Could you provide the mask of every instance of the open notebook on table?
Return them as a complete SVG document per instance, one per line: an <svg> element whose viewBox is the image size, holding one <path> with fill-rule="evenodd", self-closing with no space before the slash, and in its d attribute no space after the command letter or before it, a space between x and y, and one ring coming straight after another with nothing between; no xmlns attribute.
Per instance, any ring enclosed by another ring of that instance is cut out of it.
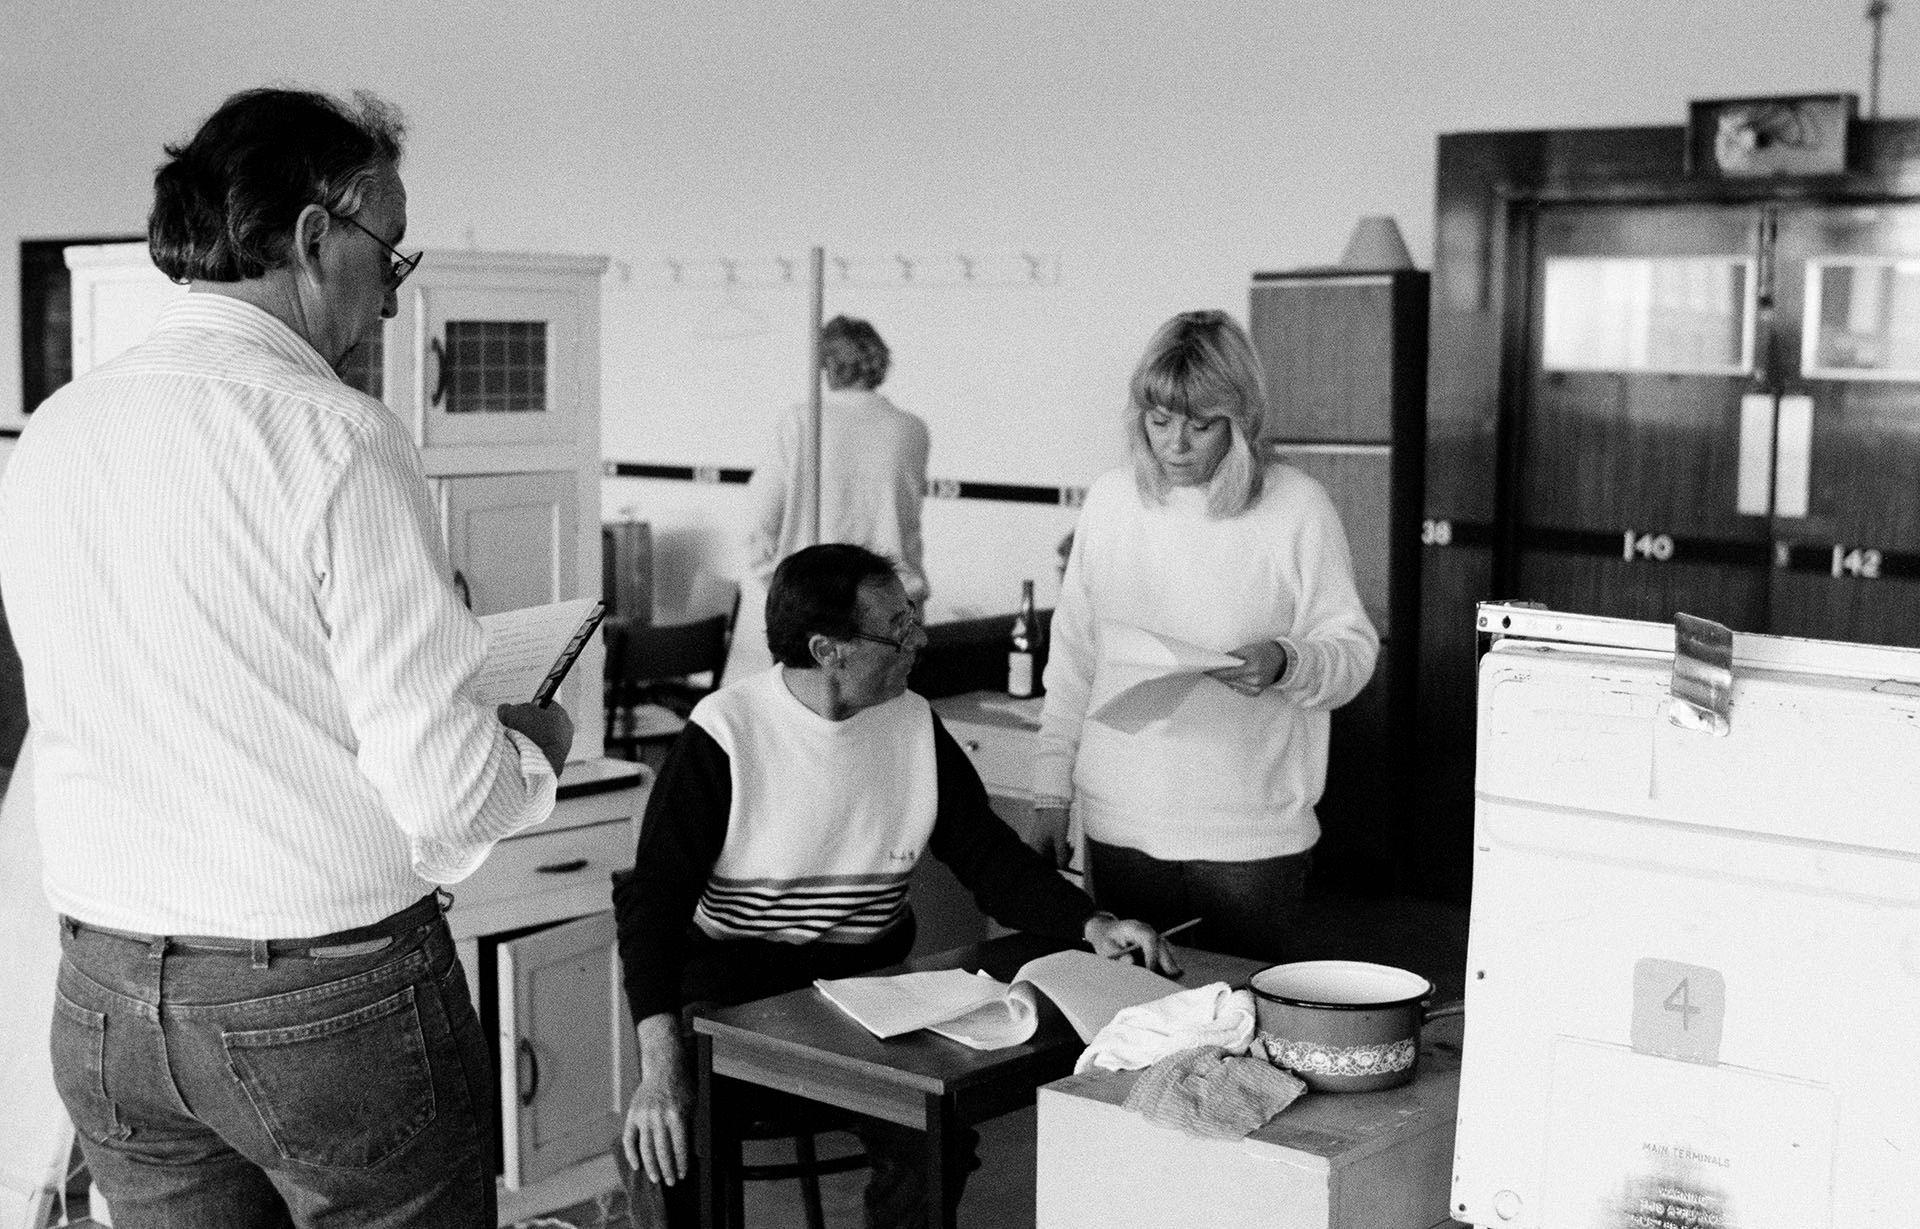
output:
<svg viewBox="0 0 1920 1229"><path fill-rule="evenodd" d="M1037 995L1044 994L1059 1008L1085 1044L1121 1010L1181 991L1179 983L1131 963L1068 949L1031 960L1018 970L1011 986L982 973L949 970L818 981L813 984L830 1002L882 1039L925 1028L980 1050L1005 1048L1028 1040L1037 1029Z"/></svg>

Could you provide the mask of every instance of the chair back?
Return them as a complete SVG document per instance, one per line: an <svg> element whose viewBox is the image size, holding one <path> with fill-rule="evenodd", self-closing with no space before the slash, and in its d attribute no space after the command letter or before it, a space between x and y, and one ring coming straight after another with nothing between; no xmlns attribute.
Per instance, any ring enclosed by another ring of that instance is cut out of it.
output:
<svg viewBox="0 0 1920 1229"><path fill-rule="evenodd" d="M621 677L632 685L659 680L680 680L692 675L720 671L725 663L727 616L718 614L690 622L670 625L631 624L619 630L618 670Z"/></svg>
<svg viewBox="0 0 1920 1229"><path fill-rule="evenodd" d="M719 685L727 653L727 615L714 615L687 623L655 625L631 619L607 619L604 624L607 649L606 696L609 718L606 751L610 755L647 760L639 751L644 744L669 741L698 700ZM711 683L693 683L692 676L711 674Z"/></svg>

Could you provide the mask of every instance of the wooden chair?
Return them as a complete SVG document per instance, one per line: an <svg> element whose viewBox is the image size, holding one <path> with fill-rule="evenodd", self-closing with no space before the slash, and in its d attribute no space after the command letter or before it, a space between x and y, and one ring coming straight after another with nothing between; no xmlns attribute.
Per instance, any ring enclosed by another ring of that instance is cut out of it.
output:
<svg viewBox="0 0 1920 1229"><path fill-rule="evenodd" d="M619 758L647 760L646 751L662 754L697 701L719 685L726 658L728 616L717 614L685 623L658 626L630 618L605 620L602 627L607 649L606 699L609 716L605 753ZM709 682L695 681L704 674Z"/></svg>
<svg viewBox="0 0 1920 1229"><path fill-rule="evenodd" d="M826 1229L819 1182L820 1176L867 1167L869 1159L863 1151L821 1160L817 1153L816 1136L832 1131L849 1129L851 1117L847 1112L818 1103L783 1097L760 1106L741 1130L741 1142L792 1138L795 1159L791 1162L743 1163L737 1172L741 1181L731 1184L727 1193L730 1224L744 1225L744 1182L798 1179L808 1229Z"/></svg>
<svg viewBox="0 0 1920 1229"><path fill-rule="evenodd" d="M864 1168L871 1163L864 1151L820 1159L816 1143L817 1135L850 1129L852 1116L847 1111L758 1089L766 1101L757 1096L746 1121L738 1129L741 1144L791 1139L795 1158L792 1162L745 1163L736 1169L725 1193L725 1224L738 1229L745 1225L744 1186L749 1181L798 1180L807 1229L827 1229L819 1180L821 1176ZM613 1149L617 1169L631 1209L637 1208L637 1201L652 1199L644 1180L628 1165L623 1147L616 1143ZM667 1201L689 1213L697 1202L696 1192L677 1197L688 1201L680 1205L673 1196ZM655 1211L672 1220L674 1213L654 1203ZM641 1218L636 1211L629 1211L636 1224Z"/></svg>

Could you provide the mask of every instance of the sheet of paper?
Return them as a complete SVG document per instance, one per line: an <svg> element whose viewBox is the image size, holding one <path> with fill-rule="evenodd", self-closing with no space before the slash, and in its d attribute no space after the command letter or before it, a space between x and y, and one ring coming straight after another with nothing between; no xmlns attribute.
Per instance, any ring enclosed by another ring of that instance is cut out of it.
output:
<svg viewBox="0 0 1920 1229"><path fill-rule="evenodd" d="M993 1050L1022 1043L1033 1036L1038 1026L1037 995L1046 994L1086 1043L1121 1010L1177 993L1183 988L1168 978L1123 961L1105 958L1086 951L1068 950L1035 959L1020 968L1012 987L983 974L951 970L832 980L819 979L813 984L828 1000L876 1036L883 1039L924 1028L979 1050Z"/></svg>
<svg viewBox="0 0 1920 1229"><path fill-rule="evenodd" d="M830 1001L876 1036L884 1039L958 1018L984 1003L996 1002L1004 998L1009 987L989 977L960 970L942 970L887 976L815 980L814 985Z"/></svg>
<svg viewBox="0 0 1920 1229"><path fill-rule="evenodd" d="M1038 1012L1034 986L1024 983L1016 983L1001 995L954 1019L929 1026L929 1030L978 1050L993 1050L1020 1044L1033 1036L1038 1026Z"/></svg>
<svg viewBox="0 0 1920 1229"><path fill-rule="evenodd" d="M1175 709L1195 687L1212 684L1205 672L1239 664L1240 659L1216 650L1126 624L1102 620L1096 631L1101 657L1089 701L1089 718L1125 733L1136 733Z"/></svg>
<svg viewBox="0 0 1920 1229"><path fill-rule="evenodd" d="M581 598L483 616L479 620L487 636L488 656L474 683L475 699L484 704L531 703L539 686L598 600L594 598Z"/></svg>
<svg viewBox="0 0 1920 1229"><path fill-rule="evenodd" d="M1016 973L1016 984L1029 984L1053 1001L1086 1044L1121 1011L1180 992L1183 988L1178 982L1124 960L1116 960L1079 950L1063 950L1028 962Z"/></svg>

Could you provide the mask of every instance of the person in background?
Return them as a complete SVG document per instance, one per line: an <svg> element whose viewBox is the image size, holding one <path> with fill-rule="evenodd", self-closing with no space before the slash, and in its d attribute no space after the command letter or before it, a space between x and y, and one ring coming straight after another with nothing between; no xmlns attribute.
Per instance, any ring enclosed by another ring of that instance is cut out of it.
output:
<svg viewBox="0 0 1920 1229"><path fill-rule="evenodd" d="M1345 534L1325 491L1306 473L1262 459L1257 442L1267 406L1259 366L1246 332L1218 310L1176 315L1154 334L1130 381L1128 433L1133 465L1103 474L1090 488L1076 531L1056 611L1035 769L1035 847L1065 866L1071 813L1085 835L1089 883L1102 906L1164 928L1198 915L1203 921L1190 942L1205 949L1271 960L1285 958L1319 830L1314 808L1324 785L1331 710L1355 697L1371 677L1379 640L1357 596ZM1118 628L1142 629L1230 654L1238 663L1212 672L1160 717L1130 733L1089 716L1089 699L1108 665L1104 652Z"/></svg>
<svg viewBox="0 0 1920 1229"><path fill-rule="evenodd" d="M548 816L573 726L563 709L477 704L467 688L486 652L482 630L456 596L418 455L396 416L334 374L344 354L396 310L396 289L419 260L396 251L408 227L399 116L377 99L264 88L233 95L157 169L148 235L155 264L191 290L166 305L149 339L62 389L38 408L0 478L0 585L26 677L35 818L63 949L51 1038L55 1082L117 1226L471 1228L495 1223L491 1062L437 890L473 872L495 842Z"/></svg>
<svg viewBox="0 0 1920 1229"><path fill-rule="evenodd" d="M747 572L724 678L739 678L772 665L761 620L765 587L780 560L815 541L857 544L896 560L905 589L911 601L924 606L929 590L922 564L921 508L926 490L930 439L926 423L877 392L890 367L890 351L873 326L864 320L837 315L821 327L820 348L825 393L822 400L818 539L808 537L806 520L815 497L814 472L805 444L810 410L805 403L795 405L779 420L770 452L754 470L748 489L753 519L747 543Z"/></svg>
<svg viewBox="0 0 1920 1229"><path fill-rule="evenodd" d="M640 1077L623 1129L622 1159L645 1177L633 1190L638 1225L696 1223L689 1121L695 1105L686 1022L701 1007L741 1003L807 986L815 979L863 975L906 958L916 931L906 894L913 868L928 851L950 867L988 915L1003 923L1116 956L1137 945L1151 968L1176 973L1172 952L1148 926L1108 914L1026 847L994 812L970 760L906 680L925 636L894 563L859 546L828 544L802 549L781 562L773 576L765 615L776 667L736 681L700 702L665 763L649 799L631 873L621 875L613 893L625 985L640 1044ZM921 1226L927 1210L918 1132L864 1118L858 1128L873 1164L865 1205L871 1226ZM962 1166L947 1187L956 1203L966 1175Z"/></svg>

